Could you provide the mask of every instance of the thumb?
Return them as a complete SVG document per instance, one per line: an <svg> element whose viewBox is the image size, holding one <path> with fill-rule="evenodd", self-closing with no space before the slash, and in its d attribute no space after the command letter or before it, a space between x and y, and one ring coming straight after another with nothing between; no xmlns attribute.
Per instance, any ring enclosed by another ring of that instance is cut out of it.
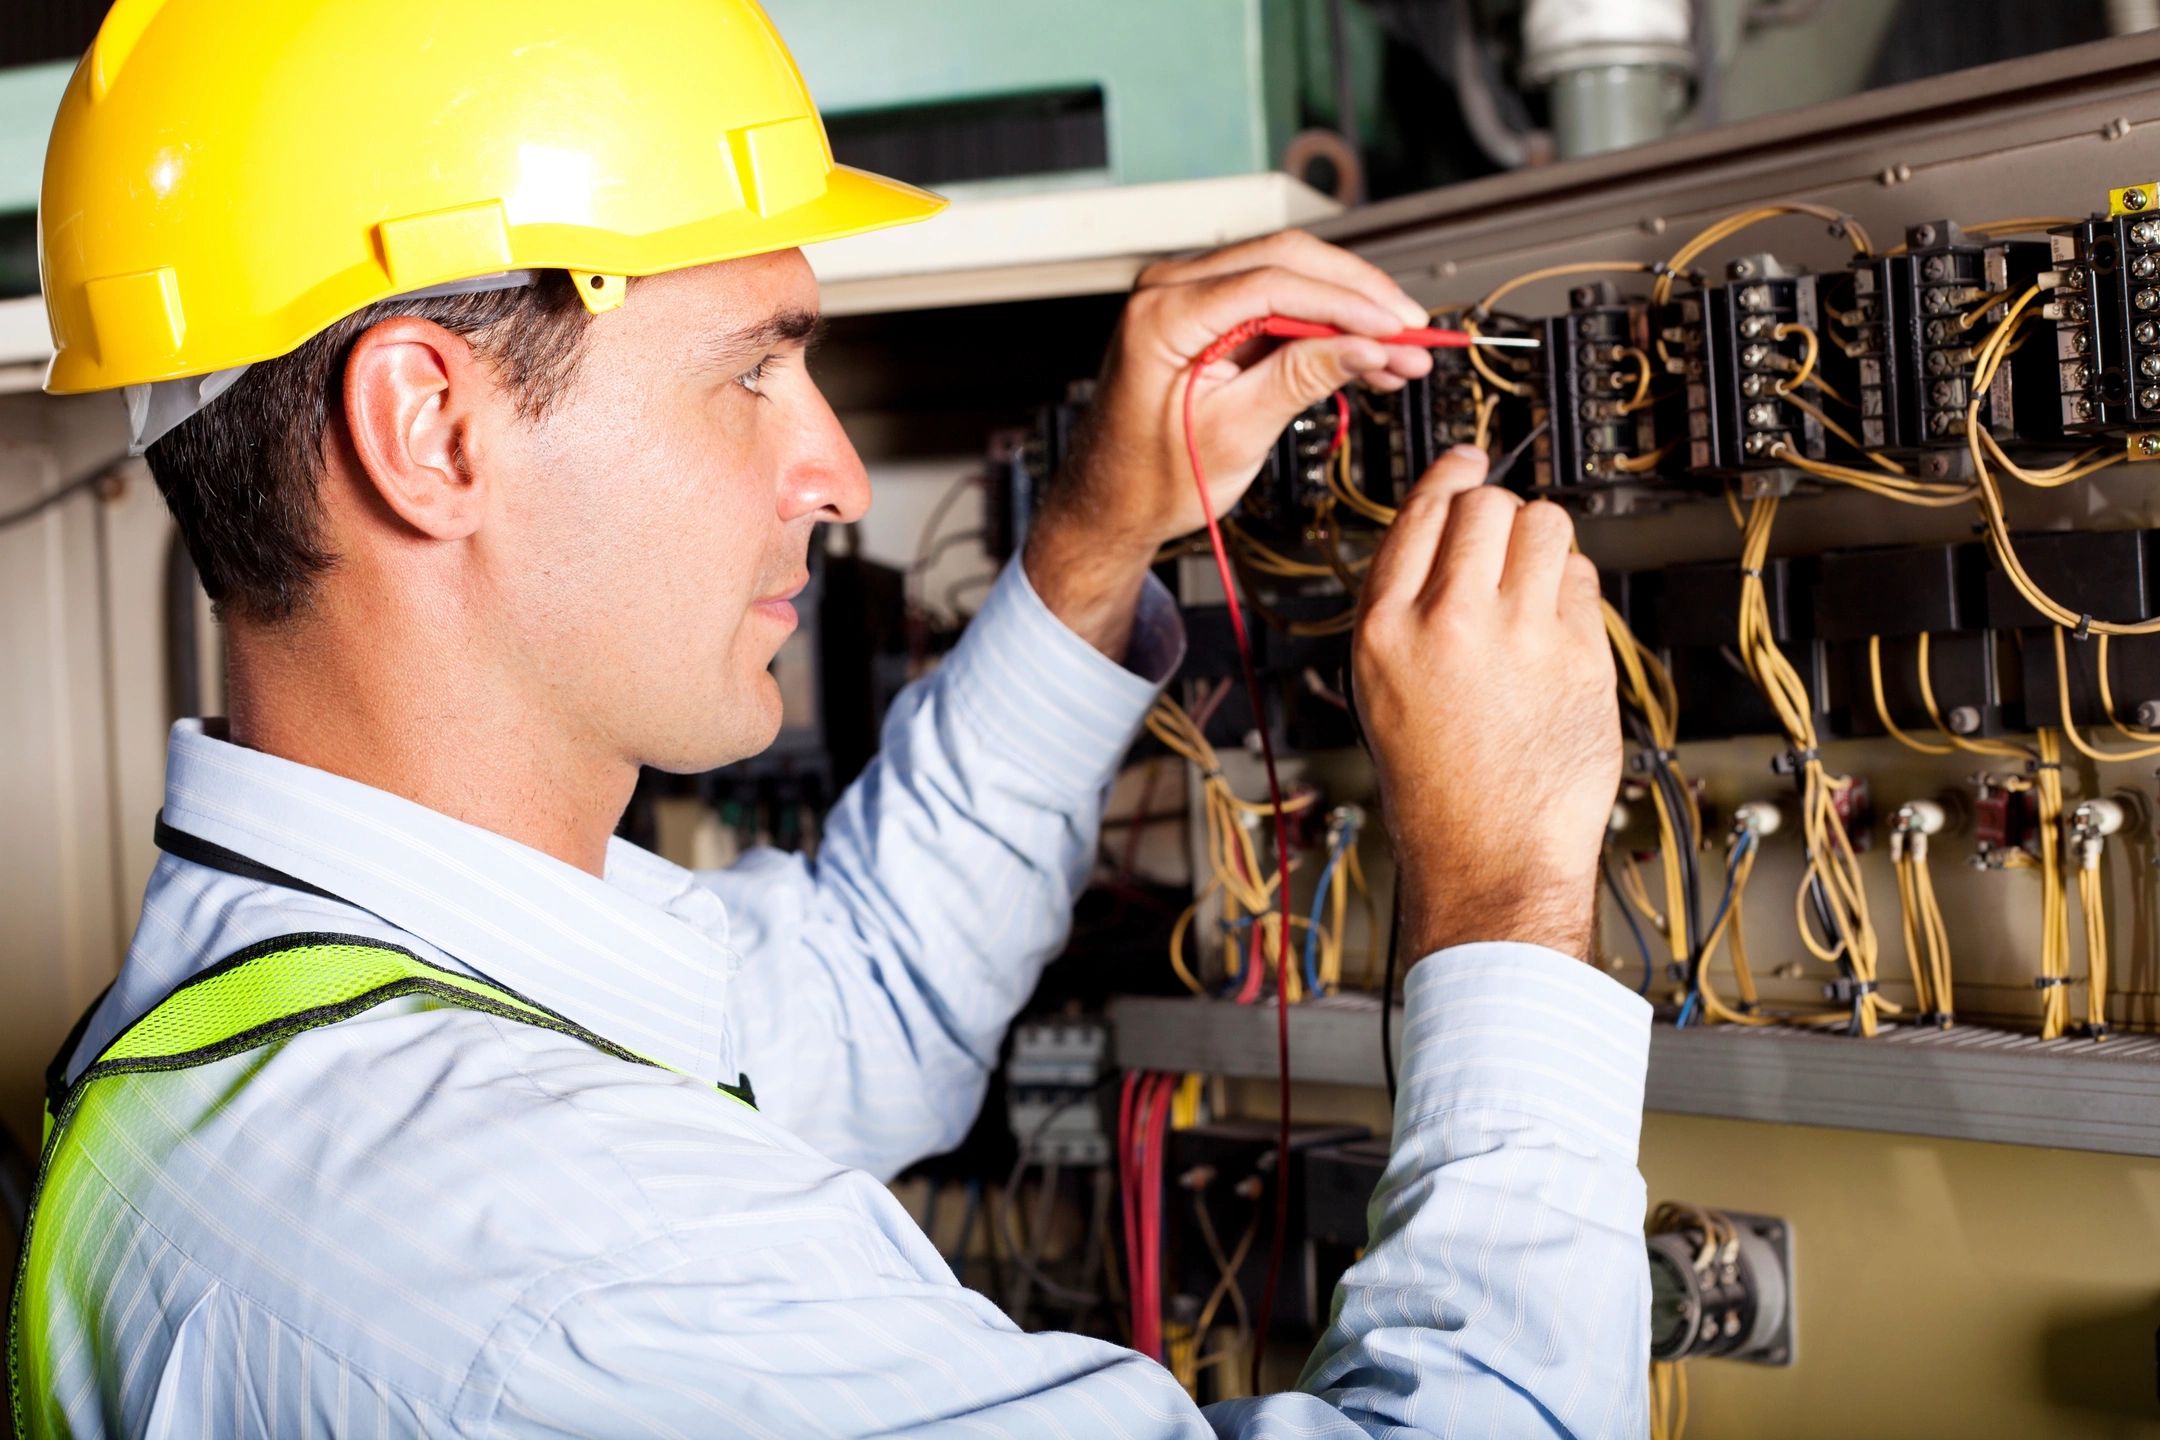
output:
<svg viewBox="0 0 2160 1440"><path fill-rule="evenodd" d="M1299 414L1359 378L1388 370L1388 350L1379 340L1347 335L1294 341L1280 346L1223 386L1231 410L1265 432L1263 443L1269 442Z"/></svg>

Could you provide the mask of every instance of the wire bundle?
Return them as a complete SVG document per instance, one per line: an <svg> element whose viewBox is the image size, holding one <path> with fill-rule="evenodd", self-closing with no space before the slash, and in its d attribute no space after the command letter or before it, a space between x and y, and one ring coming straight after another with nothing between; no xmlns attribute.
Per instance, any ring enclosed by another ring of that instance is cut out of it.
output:
<svg viewBox="0 0 2160 1440"><path fill-rule="evenodd" d="M1856 855L1836 806L1836 795L1852 782L1830 774L1823 764L1814 723L1812 696L1775 639L1762 579L1779 501L1774 495L1752 502L1742 542L1739 653L1753 681L1770 703L1792 747L1791 757L1800 793L1800 818L1807 859L1795 909L1802 945L1818 959L1840 966L1849 990L1851 1027L1855 1034L1873 1036L1880 1018L1899 1009L1878 992L1876 970L1879 948ZM1807 914L1811 901L1826 934L1820 941Z"/></svg>
<svg viewBox="0 0 2160 1440"><path fill-rule="evenodd" d="M1902 936L1916 991L1916 1009L1921 1017L1947 1029L1954 1017L1949 941L1929 866L1929 834L1910 823L1908 807L1902 807L1890 830L1890 854L1899 890Z"/></svg>
<svg viewBox="0 0 2160 1440"><path fill-rule="evenodd" d="M1131 1304L1131 1347L1159 1362L1164 1360L1162 1317L1162 1243L1163 1159L1179 1076L1160 1072L1129 1072L1121 1087L1117 1132L1119 1180L1126 1246L1127 1295Z"/></svg>

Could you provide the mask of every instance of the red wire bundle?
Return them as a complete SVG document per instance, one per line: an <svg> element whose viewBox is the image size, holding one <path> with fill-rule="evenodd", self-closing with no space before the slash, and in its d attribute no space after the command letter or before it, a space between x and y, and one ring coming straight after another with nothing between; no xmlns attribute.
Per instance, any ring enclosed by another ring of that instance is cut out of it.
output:
<svg viewBox="0 0 2160 1440"><path fill-rule="evenodd" d="M1118 1161L1121 1198L1126 1237L1127 1291L1132 1313L1131 1336L1133 1348L1161 1362L1164 1358L1161 1324L1161 1253L1164 1150L1177 1075L1164 1073L1129 1072L1121 1089L1118 1125Z"/></svg>

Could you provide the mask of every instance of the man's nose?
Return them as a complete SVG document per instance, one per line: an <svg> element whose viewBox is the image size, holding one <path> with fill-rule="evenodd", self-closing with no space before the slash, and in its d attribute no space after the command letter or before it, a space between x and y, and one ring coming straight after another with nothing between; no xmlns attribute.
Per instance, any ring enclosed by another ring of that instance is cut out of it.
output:
<svg viewBox="0 0 2160 1440"><path fill-rule="evenodd" d="M791 455L781 480L780 515L783 522L809 517L826 522L851 523L861 518L870 506L871 494L867 472L822 392L815 392L798 447Z"/></svg>

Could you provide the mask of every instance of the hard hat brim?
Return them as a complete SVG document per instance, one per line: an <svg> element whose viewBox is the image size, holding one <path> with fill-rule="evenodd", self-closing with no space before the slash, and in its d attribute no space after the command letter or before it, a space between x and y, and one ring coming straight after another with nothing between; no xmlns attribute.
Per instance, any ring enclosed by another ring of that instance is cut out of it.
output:
<svg viewBox="0 0 2160 1440"><path fill-rule="evenodd" d="M740 210L651 235L633 236L572 226L539 224L510 229L508 254L489 263L426 277L431 286L504 269L558 269L641 277L788 250L922 221L947 208L948 200L912 185L851 167L835 165L821 194L770 217ZM364 271L351 271L305 297L270 328L277 336L276 345L205 356L200 362L127 377L128 384L175 380L270 360L290 352L339 319L407 291L371 265ZM77 347L56 352L47 374L44 390L55 395L86 393L115 388L114 377L85 349Z"/></svg>

